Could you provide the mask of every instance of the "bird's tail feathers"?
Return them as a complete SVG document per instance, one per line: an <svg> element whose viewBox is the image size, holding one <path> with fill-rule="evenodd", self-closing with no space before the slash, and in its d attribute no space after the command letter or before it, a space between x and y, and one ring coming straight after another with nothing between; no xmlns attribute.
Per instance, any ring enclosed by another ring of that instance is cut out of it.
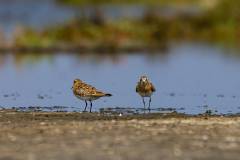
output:
<svg viewBox="0 0 240 160"><path fill-rule="evenodd" d="M112 94L106 93L105 96L108 97L112 96Z"/></svg>

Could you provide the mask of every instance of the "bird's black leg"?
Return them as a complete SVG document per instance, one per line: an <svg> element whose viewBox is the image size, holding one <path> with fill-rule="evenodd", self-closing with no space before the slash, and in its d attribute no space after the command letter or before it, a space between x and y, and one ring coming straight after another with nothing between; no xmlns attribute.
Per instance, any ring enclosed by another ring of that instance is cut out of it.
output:
<svg viewBox="0 0 240 160"><path fill-rule="evenodd" d="M85 99L85 105L84 112L85 112L87 108L87 104L88 105L86 100Z"/></svg>
<svg viewBox="0 0 240 160"><path fill-rule="evenodd" d="M144 106L144 111L145 109L145 101L143 96L142 99Z"/></svg>
<svg viewBox="0 0 240 160"><path fill-rule="evenodd" d="M92 111L92 101L90 101L90 114Z"/></svg>
<svg viewBox="0 0 240 160"><path fill-rule="evenodd" d="M151 100L152 102L151 97L150 95L148 108L148 109L150 113Z"/></svg>

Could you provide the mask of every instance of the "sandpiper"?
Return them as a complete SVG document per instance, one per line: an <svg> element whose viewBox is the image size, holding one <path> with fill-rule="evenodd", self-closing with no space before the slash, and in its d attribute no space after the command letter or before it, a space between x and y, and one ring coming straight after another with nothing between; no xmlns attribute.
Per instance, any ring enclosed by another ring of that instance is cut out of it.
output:
<svg viewBox="0 0 240 160"><path fill-rule="evenodd" d="M145 102L144 98L147 97L149 97L149 101L148 108L150 110L151 101L151 97L154 91L155 92L156 90L154 86L149 80L147 76L141 76L139 82L138 82L136 87L136 91L142 98L143 103L144 107L145 110Z"/></svg>
<svg viewBox="0 0 240 160"><path fill-rule="evenodd" d="M73 83L72 90L75 96L81 100L85 101L85 106L84 111L86 111L88 105L87 101L91 102L90 103L90 113L92 110L92 101L96 100L102 97L108 97L112 96L111 94L107 93L105 93L96 89L96 88L90 85L85 83L81 80L79 79L75 79Z"/></svg>

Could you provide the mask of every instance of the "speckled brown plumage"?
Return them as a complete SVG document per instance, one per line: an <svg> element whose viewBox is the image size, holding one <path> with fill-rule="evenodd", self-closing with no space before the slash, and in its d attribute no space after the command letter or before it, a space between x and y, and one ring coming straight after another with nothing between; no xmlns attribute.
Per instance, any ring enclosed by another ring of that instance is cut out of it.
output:
<svg viewBox="0 0 240 160"><path fill-rule="evenodd" d="M139 82L137 84L136 88L136 92L141 96L143 101L144 107L145 109L145 102L144 97L149 97L149 106L148 106L150 110L151 97L154 91L155 92L156 90L154 86L149 80L147 77L148 76L141 76Z"/></svg>
<svg viewBox="0 0 240 160"><path fill-rule="evenodd" d="M106 93L105 93L96 89L96 88L90 85L85 83L79 79L75 79L73 83L73 85L72 89L75 96L80 99L85 101L86 106L85 107L84 111L86 111L87 105L87 101L90 101L91 105L90 112L91 112L92 105L92 101L98 99L102 97L108 97L113 95Z"/></svg>
<svg viewBox="0 0 240 160"><path fill-rule="evenodd" d="M144 83L138 82L137 86L136 87L136 92L140 94L140 95L144 97L148 97L151 96L152 93L156 91L156 90L152 83L148 82L150 83Z"/></svg>

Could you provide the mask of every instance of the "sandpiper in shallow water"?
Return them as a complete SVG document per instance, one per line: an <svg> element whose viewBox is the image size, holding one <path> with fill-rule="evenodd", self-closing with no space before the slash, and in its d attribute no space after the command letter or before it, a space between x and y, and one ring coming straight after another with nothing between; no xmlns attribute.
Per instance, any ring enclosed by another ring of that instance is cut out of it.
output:
<svg viewBox="0 0 240 160"><path fill-rule="evenodd" d="M143 105L144 103L144 108L145 110L145 106L146 106L144 98L147 97L149 97L149 101L148 108L150 110L151 101L151 97L154 91L155 92L156 90L154 86L149 80L147 76L141 76L139 82L138 81L136 88L136 92L142 97Z"/></svg>
<svg viewBox="0 0 240 160"><path fill-rule="evenodd" d="M112 96L111 94L107 93L105 93L96 89L96 88L90 85L85 83L81 80L79 79L75 79L73 83L73 85L72 89L75 96L81 100L85 101L85 106L84 111L86 111L88 105L87 101L91 102L90 103L90 113L92 110L92 101L96 100L102 97L108 97Z"/></svg>

